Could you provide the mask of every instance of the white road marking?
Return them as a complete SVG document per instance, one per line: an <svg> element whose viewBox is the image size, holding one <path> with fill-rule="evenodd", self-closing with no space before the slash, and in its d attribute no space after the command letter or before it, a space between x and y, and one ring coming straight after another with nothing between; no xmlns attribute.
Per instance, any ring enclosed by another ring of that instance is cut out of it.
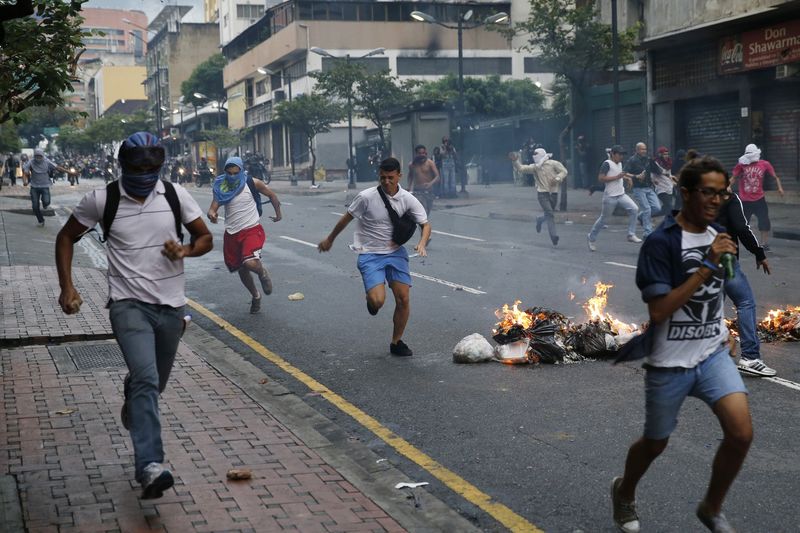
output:
<svg viewBox="0 0 800 533"><path fill-rule="evenodd" d="M486 292L466 286L458 284L437 278L414 272L410 272L410 276L441 284L458 290L462 290L469 293L474 294L487 294Z"/></svg>
<svg viewBox="0 0 800 533"><path fill-rule="evenodd" d="M338 216L342 216L345 214L343 213L335 212L331 212L331 214Z"/></svg>
<svg viewBox="0 0 800 533"><path fill-rule="evenodd" d="M796 390L800 391L800 384L782 378L776 377L765 377L760 379L768 381Z"/></svg>
<svg viewBox="0 0 800 533"><path fill-rule="evenodd" d="M305 245L310 247L317 248L317 244L315 244L305 241L286 236L281 235L280 238L290 241Z"/></svg>
<svg viewBox="0 0 800 533"><path fill-rule="evenodd" d="M485 242L485 240L483 239L466 236L435 230L430 231L436 234L442 235L468 240L480 242Z"/></svg>
<svg viewBox="0 0 800 533"><path fill-rule="evenodd" d="M605 262L605 264L622 267L631 269L635 269L638 268L634 265L631 265L623 263L613 262Z"/></svg>

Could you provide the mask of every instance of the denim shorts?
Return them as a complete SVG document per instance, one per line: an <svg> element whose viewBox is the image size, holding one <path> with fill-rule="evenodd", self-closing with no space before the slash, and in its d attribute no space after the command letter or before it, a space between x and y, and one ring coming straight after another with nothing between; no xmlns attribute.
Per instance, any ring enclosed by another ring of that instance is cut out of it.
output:
<svg viewBox="0 0 800 533"><path fill-rule="evenodd" d="M662 368L645 365L647 370L645 378L646 416L644 434L645 438L655 440L667 439L677 426L677 417L683 402L687 396L693 396L703 401L713 408L716 402L727 395L740 392L748 393L733 360L730 356L727 345L724 345L694 368L686 368L676 367Z"/></svg>
<svg viewBox="0 0 800 533"><path fill-rule="evenodd" d="M361 273L366 293L375 286L382 285L386 282L390 284L395 281L411 286L411 279L409 271L408 253L402 245L399 249L389 254L374 254L370 253L360 254L358 258L358 267Z"/></svg>

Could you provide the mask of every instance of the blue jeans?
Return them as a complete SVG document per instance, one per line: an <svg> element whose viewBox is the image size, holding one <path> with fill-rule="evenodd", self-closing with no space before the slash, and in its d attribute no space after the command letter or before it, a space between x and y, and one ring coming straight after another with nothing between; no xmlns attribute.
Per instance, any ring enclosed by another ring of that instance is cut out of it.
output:
<svg viewBox="0 0 800 533"><path fill-rule="evenodd" d="M454 197L457 195L456 190L455 162L445 161L442 165L442 193L444 197Z"/></svg>
<svg viewBox="0 0 800 533"><path fill-rule="evenodd" d="M639 218L643 227L643 238L645 238L653 231L652 216L655 213L659 213L661 209L661 203L654 189L650 187L634 187L631 194L639 206Z"/></svg>
<svg viewBox="0 0 800 533"><path fill-rule="evenodd" d="M136 480L141 482L144 469L151 462L163 463L164 459L158 404L159 394L165 389L172 367L184 326L184 308L174 308L162 305L150 304L130 299L113 302L110 307L110 316L113 332L125 359L130 378L126 388L126 395L131 438L134 447Z"/></svg>
<svg viewBox="0 0 800 533"><path fill-rule="evenodd" d="M753 292L745 275L741 269L737 259L734 266L735 278L724 281L724 289L726 296L732 300L737 310L737 319L740 338L741 357L745 359L760 359L760 342L757 335L757 325L756 306Z"/></svg>
<svg viewBox="0 0 800 533"><path fill-rule="evenodd" d="M721 398L734 393L748 393L746 388L725 343L707 358L693 368L671 367L661 368L644 365L647 370L645 376L645 387L646 407L644 437L653 440L667 439L677 426L678 420L677 416L686 397L692 396L704 401L711 409Z"/></svg>
<svg viewBox="0 0 800 533"><path fill-rule="evenodd" d="M614 196L603 196L602 209L601 214L592 227L588 237L591 242L595 241L600 231L605 223L606 218L611 217L618 203L628 214L628 236L635 235L638 209L636 203L625 194Z"/></svg>
<svg viewBox="0 0 800 533"><path fill-rule="evenodd" d="M44 218L40 206L40 198L41 200L41 206L46 210L49 206L51 201L50 190L48 187L31 187L30 192L33 212L40 224L44 222Z"/></svg>

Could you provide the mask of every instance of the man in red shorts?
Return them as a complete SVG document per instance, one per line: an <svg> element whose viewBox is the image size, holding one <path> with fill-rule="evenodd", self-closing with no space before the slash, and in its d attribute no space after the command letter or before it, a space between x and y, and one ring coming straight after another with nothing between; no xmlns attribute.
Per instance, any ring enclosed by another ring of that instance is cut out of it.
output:
<svg viewBox="0 0 800 533"><path fill-rule="evenodd" d="M213 200L207 214L211 223L217 223L219 206L225 206L224 261L230 272L238 272L242 282L251 294L250 313L257 313L261 306L261 296L250 273L256 273L264 294L269 295L272 291L272 282L268 271L261 262L261 251L266 239L264 230L260 223L260 215L255 191L268 197L275 211L275 216L270 217L275 223L281 219L280 203L276 195L263 181L248 176L240 157L231 157L226 162L223 174L215 179L213 187Z"/></svg>
<svg viewBox="0 0 800 533"><path fill-rule="evenodd" d="M778 192L782 197L784 193L781 182L771 164L765 160L761 160L761 150L754 144L748 144L743 155L739 158L738 163L734 168L731 183L731 189L733 189L734 183L738 182L738 192L748 224L754 213L758 220L758 228L761 234L761 245L764 250L769 250L768 243L771 226L764 190L764 183L766 178L774 178Z"/></svg>

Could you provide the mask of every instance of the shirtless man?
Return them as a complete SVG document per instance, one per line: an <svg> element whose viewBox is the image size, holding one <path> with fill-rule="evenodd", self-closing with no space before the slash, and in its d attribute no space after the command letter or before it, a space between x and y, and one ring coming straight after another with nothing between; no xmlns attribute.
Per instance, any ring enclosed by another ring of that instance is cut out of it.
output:
<svg viewBox="0 0 800 533"><path fill-rule="evenodd" d="M439 181L440 176L434 161L428 158L426 146L418 144L415 148L415 156L413 161L409 164L408 189L422 204L428 216L432 209L434 197L433 190L434 185Z"/></svg>

